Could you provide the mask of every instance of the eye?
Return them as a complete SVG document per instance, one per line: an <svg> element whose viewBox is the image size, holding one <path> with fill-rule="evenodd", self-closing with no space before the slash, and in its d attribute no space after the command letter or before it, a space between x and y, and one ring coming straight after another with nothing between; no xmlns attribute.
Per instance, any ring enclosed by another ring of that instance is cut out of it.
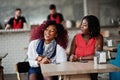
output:
<svg viewBox="0 0 120 80"><path fill-rule="evenodd" d="M52 32L56 32L55 31L51 29L50 31Z"/></svg>
<svg viewBox="0 0 120 80"><path fill-rule="evenodd" d="M87 25L82 25L85 27L87 27Z"/></svg>
<svg viewBox="0 0 120 80"><path fill-rule="evenodd" d="M87 27L89 25L86 24L82 24L83 27Z"/></svg>
<svg viewBox="0 0 120 80"><path fill-rule="evenodd" d="M55 32L55 30L47 28L46 27L46 31Z"/></svg>

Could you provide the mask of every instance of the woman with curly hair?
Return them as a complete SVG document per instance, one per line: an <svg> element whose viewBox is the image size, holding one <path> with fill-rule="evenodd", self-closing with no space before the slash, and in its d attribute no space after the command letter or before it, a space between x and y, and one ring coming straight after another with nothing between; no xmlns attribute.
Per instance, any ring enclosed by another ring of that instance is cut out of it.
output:
<svg viewBox="0 0 120 80"><path fill-rule="evenodd" d="M81 33L76 34L72 42L70 52L69 57L68 59L73 62L76 61L81 60L79 61L85 62L85 60L88 60L93 59L94 54L95 56L95 51L102 51L103 49L103 37L100 33L100 26L99 21L97 17L92 15L89 15L85 16L82 20L82 21L80 29L81 29ZM97 77L97 73L93 73L95 74L90 74L91 78L91 80L98 80Z"/></svg>
<svg viewBox="0 0 120 80"><path fill-rule="evenodd" d="M30 39L31 41L29 45L28 51L27 55L28 53L28 58L30 65L30 69L28 73L29 73L29 80L45 80L43 79L48 80L48 79L51 80L57 80L57 77L55 76L44 78L43 78L40 68L40 64L49 64L54 63L52 64L61 63L67 61L67 59L66 55L65 50L68 44L68 36L67 32L61 24L57 24L53 21L47 21L43 22L39 27L34 28L31 32L31 37Z"/></svg>

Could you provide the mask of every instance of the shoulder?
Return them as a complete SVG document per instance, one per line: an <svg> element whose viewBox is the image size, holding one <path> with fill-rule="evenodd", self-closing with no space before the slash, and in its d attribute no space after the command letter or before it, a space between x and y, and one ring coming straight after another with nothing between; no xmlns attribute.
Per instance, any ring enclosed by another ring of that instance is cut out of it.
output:
<svg viewBox="0 0 120 80"><path fill-rule="evenodd" d="M13 17L11 17L8 21L8 23L6 24L12 25L15 18Z"/></svg>
<svg viewBox="0 0 120 80"><path fill-rule="evenodd" d="M30 45L37 45L38 44L40 40L38 39L32 41L31 40Z"/></svg>
<svg viewBox="0 0 120 80"><path fill-rule="evenodd" d="M83 34L79 33L74 36L81 36Z"/></svg>
<svg viewBox="0 0 120 80"><path fill-rule="evenodd" d="M61 51L65 51L65 49L61 46L58 44L57 45L57 50Z"/></svg>
<svg viewBox="0 0 120 80"><path fill-rule="evenodd" d="M50 13L49 15L46 17L50 17Z"/></svg>
<svg viewBox="0 0 120 80"><path fill-rule="evenodd" d="M22 19L25 19L25 17L23 16L19 17Z"/></svg>
<svg viewBox="0 0 120 80"><path fill-rule="evenodd" d="M14 20L16 18L12 17L8 20Z"/></svg>
<svg viewBox="0 0 120 80"><path fill-rule="evenodd" d="M62 16L62 14L61 13L57 13L57 15Z"/></svg>
<svg viewBox="0 0 120 80"><path fill-rule="evenodd" d="M81 35L83 34L79 33L77 34L76 34L74 38L78 38L82 36Z"/></svg>
<svg viewBox="0 0 120 80"><path fill-rule="evenodd" d="M50 17L50 14L47 16Z"/></svg>
<svg viewBox="0 0 120 80"><path fill-rule="evenodd" d="M103 37L100 33L96 38L96 40L103 40Z"/></svg>

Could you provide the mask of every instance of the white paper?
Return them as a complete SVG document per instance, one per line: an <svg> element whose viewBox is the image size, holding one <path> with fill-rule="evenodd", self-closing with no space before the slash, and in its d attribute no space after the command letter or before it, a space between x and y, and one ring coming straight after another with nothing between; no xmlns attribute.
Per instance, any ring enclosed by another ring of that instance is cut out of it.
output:
<svg viewBox="0 0 120 80"><path fill-rule="evenodd" d="M106 52L101 52L99 58L99 63L106 63Z"/></svg>

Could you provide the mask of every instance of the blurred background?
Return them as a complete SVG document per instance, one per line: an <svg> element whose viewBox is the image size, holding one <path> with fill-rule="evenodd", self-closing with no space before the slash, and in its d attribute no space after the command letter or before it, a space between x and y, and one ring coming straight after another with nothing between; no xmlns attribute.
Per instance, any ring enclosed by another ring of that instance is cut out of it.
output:
<svg viewBox="0 0 120 80"><path fill-rule="evenodd" d="M80 21L83 16L88 14L92 14L97 16L100 20L100 22L102 26L111 25L116 25L120 24L120 14L119 16L120 10L120 0L68 0L70 1L66 0L6 0L0 0L0 21L2 28L6 27L4 26L9 19L10 17L14 15L14 11L16 8L20 8L22 9L22 13L26 18L29 25L38 24L39 24L46 19L46 17L49 13L49 5L51 4L55 4L58 12L62 13L66 21L67 20L71 20L75 22L78 21Z"/></svg>

